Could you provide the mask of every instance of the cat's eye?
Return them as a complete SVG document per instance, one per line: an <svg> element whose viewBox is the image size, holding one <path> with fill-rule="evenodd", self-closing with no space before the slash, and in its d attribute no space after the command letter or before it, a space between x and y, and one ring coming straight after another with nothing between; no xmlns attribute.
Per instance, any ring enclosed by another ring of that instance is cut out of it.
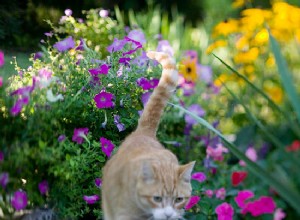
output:
<svg viewBox="0 0 300 220"><path fill-rule="evenodd" d="M162 197L158 196L154 196L153 199L156 203L157 201L157 203L162 202Z"/></svg>
<svg viewBox="0 0 300 220"><path fill-rule="evenodd" d="M185 199L182 197L178 197L176 198L175 199L175 203L179 203L183 201Z"/></svg>

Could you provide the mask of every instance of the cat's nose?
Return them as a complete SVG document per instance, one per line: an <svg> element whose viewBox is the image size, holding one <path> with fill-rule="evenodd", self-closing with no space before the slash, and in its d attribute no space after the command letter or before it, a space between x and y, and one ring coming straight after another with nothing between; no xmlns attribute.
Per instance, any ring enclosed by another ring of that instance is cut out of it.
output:
<svg viewBox="0 0 300 220"><path fill-rule="evenodd" d="M173 216L173 212L174 212L172 208L171 207L167 207L165 210L165 213L164 213L167 219L169 219Z"/></svg>

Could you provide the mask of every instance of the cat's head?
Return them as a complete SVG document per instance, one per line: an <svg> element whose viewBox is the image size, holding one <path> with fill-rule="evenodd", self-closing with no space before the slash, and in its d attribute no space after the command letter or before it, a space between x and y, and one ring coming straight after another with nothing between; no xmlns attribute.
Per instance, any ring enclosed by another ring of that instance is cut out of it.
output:
<svg viewBox="0 0 300 220"><path fill-rule="evenodd" d="M192 190L190 182L192 172L195 162L180 166L175 164L156 161L145 161L142 166L137 185L137 201L140 208L142 209L154 219L167 220L181 218L183 214L185 205L186 205L191 195Z"/></svg>

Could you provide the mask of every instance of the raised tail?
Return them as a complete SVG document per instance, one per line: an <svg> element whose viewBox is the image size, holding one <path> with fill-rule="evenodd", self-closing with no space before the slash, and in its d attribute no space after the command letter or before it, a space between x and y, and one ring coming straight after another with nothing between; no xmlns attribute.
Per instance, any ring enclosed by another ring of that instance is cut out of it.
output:
<svg viewBox="0 0 300 220"><path fill-rule="evenodd" d="M151 136L155 136L159 123L161 116L166 105L172 94L175 90L178 82L178 72L176 68L176 64L174 58L167 54L162 52L157 52L151 51L146 53L149 58L157 60L162 66L162 74L158 86L154 90L149 100L146 105L142 114L139 120L137 131L141 131L145 134L147 134Z"/></svg>

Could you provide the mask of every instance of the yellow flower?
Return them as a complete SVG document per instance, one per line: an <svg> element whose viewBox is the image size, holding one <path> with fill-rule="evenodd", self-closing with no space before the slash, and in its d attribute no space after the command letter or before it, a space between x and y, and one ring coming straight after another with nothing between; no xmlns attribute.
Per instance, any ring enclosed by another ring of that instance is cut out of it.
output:
<svg viewBox="0 0 300 220"><path fill-rule="evenodd" d="M197 73L197 67L196 60L194 59L183 59L180 64L179 73L182 74L186 81L190 82L194 82L196 81L198 76Z"/></svg>
<svg viewBox="0 0 300 220"><path fill-rule="evenodd" d="M247 2L247 0L234 0L232 4L232 7L235 8L240 8L244 6L245 6L245 5Z"/></svg>
<svg viewBox="0 0 300 220"><path fill-rule="evenodd" d="M230 19L223 21L216 25L213 31L213 37L219 36L221 35L226 36L233 33L238 32L239 21L234 19Z"/></svg>
<svg viewBox="0 0 300 220"><path fill-rule="evenodd" d="M269 38L269 34L267 30L268 29L263 29L257 33L254 38L254 41L256 45L264 45L268 42Z"/></svg>
<svg viewBox="0 0 300 220"><path fill-rule="evenodd" d="M262 27L271 17L272 19L272 13L271 11L254 8L250 8L252 9L247 9L241 12L242 16L241 21L242 27L243 32L252 32L256 29Z"/></svg>
<svg viewBox="0 0 300 220"><path fill-rule="evenodd" d="M242 36L237 40L235 44L237 49L240 50L242 50L249 47L249 37L245 35L243 36Z"/></svg>
<svg viewBox="0 0 300 220"><path fill-rule="evenodd" d="M207 54L211 53L214 49L221 47L223 47L227 46L227 41L223 40L218 40L216 41L210 45L208 47L206 50L206 52Z"/></svg>
<svg viewBox="0 0 300 220"><path fill-rule="evenodd" d="M224 83L228 81L229 79L230 81L230 77L227 73L224 73L220 74L220 76L214 80L214 85L218 87L222 86L223 84Z"/></svg>
<svg viewBox="0 0 300 220"><path fill-rule="evenodd" d="M283 101L283 91L280 87L276 86L267 86L265 89L265 91L272 101L273 101L277 104L281 104Z"/></svg>
<svg viewBox="0 0 300 220"><path fill-rule="evenodd" d="M259 49L256 47L251 48L249 51L243 52L241 52L237 53L234 57L234 62L238 64L249 63L250 63L254 62L257 58L259 54Z"/></svg>
<svg viewBox="0 0 300 220"><path fill-rule="evenodd" d="M267 59L266 64L266 66L269 67L273 67L275 64L275 60L273 56L271 56Z"/></svg>

